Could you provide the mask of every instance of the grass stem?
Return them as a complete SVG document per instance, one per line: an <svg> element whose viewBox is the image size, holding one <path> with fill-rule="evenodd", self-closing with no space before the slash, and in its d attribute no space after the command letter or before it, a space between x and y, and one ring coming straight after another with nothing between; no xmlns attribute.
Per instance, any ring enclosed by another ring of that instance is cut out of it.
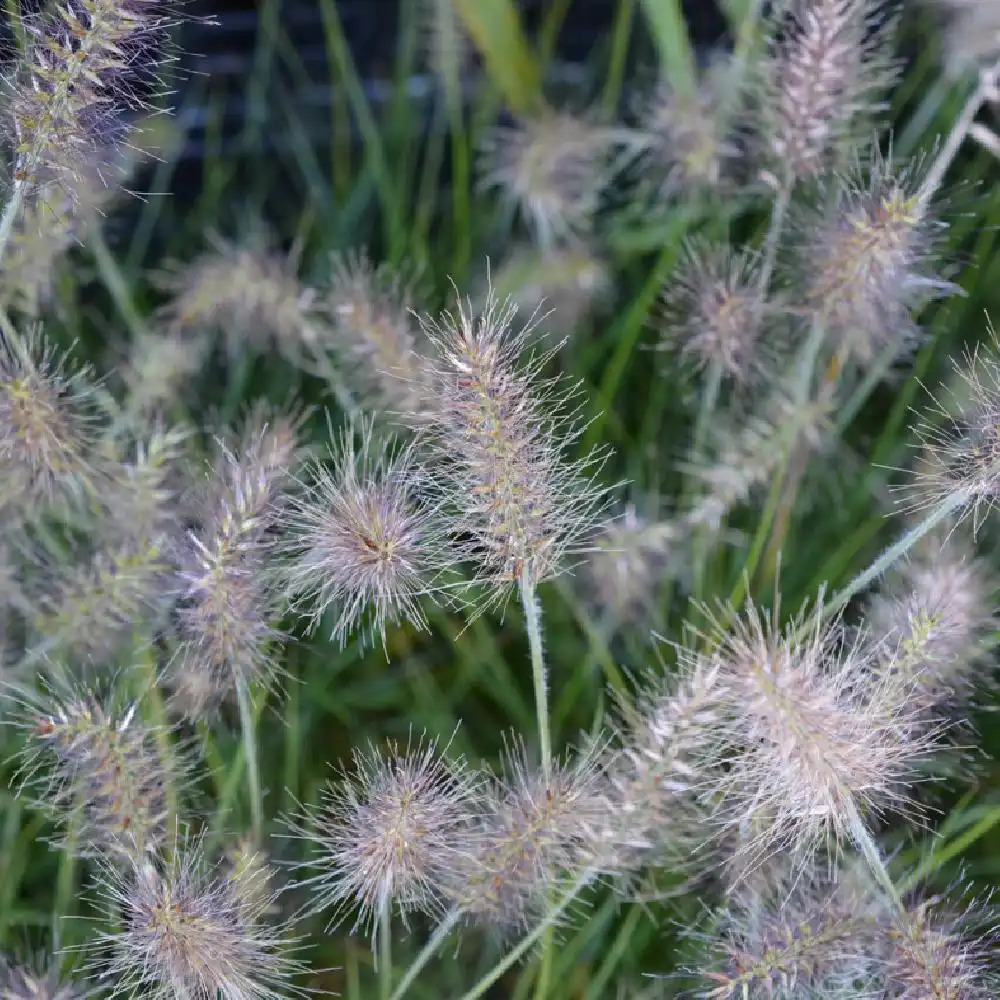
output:
<svg viewBox="0 0 1000 1000"><path fill-rule="evenodd" d="M552 772L552 756L546 670L544 655L540 610L535 587L530 572L526 570L521 575L519 582L519 590L525 617L525 625L529 642L535 700L542 771L546 782L550 780Z"/></svg>
<svg viewBox="0 0 1000 1000"><path fill-rule="evenodd" d="M263 818L262 793L260 779L253 709L247 684L242 680L237 682L237 693L242 739L246 761L248 789L251 805L253 843L257 848L262 845Z"/></svg>

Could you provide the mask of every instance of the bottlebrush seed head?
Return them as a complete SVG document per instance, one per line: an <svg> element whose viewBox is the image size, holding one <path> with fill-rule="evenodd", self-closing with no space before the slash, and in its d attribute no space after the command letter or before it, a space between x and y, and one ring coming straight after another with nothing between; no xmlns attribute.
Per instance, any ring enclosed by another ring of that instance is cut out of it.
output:
<svg viewBox="0 0 1000 1000"><path fill-rule="evenodd" d="M953 387L944 387L938 398L932 397L926 415L919 417L913 430L921 448L906 481L894 489L902 509L911 512L937 507L944 503L954 504L956 519L971 517L973 536L977 534L986 518L1000 500L1000 339L990 325L988 341L966 349L961 361L951 360L956 382Z"/></svg>
<svg viewBox="0 0 1000 1000"><path fill-rule="evenodd" d="M5 1000L83 1000L92 995L93 990L75 982L63 974L58 962L40 956L27 963L19 962L0 956L0 999Z"/></svg>
<svg viewBox="0 0 1000 1000"><path fill-rule="evenodd" d="M746 412L741 408L720 419L713 432L708 455L693 455L683 468L701 489L701 495L683 516L686 523L717 530L733 507L745 502L770 480L785 455L794 447L802 447L814 454L826 447L831 438L831 400L822 398L800 402L791 386L779 383L761 400L756 409Z"/></svg>
<svg viewBox="0 0 1000 1000"><path fill-rule="evenodd" d="M762 337L767 308L761 297L759 257L751 250L735 251L727 246L695 241L686 243L682 262L663 289L660 316L664 329L663 348L676 347L682 357L691 361L701 370L717 367L722 376L740 384L752 382L768 368Z"/></svg>
<svg viewBox="0 0 1000 1000"><path fill-rule="evenodd" d="M940 0L935 6L942 8L946 17L944 37L944 46L949 73L956 78L971 69L980 69L994 63L1000 52L1000 10L993 3L984 3L980 0Z"/></svg>
<svg viewBox="0 0 1000 1000"><path fill-rule="evenodd" d="M79 663L113 659L131 645L138 631L147 636L162 625L173 601L174 584L170 576L169 543L179 532L176 506L177 464L185 432L177 429L165 430L153 427L143 440L106 442L102 459L105 475L99 500L101 505L91 525L90 538L67 555L65 544L53 544L40 538L31 555L34 566L31 607L27 617L38 647Z"/></svg>
<svg viewBox="0 0 1000 1000"><path fill-rule="evenodd" d="M44 568L41 584L31 614L31 630L39 645L77 663L112 659L126 648L138 630L151 631L162 618L172 588L168 574L169 567L163 549L152 542L144 546L118 546L99 549L79 563L67 566L61 561L59 553L39 553L39 569Z"/></svg>
<svg viewBox="0 0 1000 1000"><path fill-rule="evenodd" d="M94 389L89 368L73 366L66 355L59 355L37 327L18 345L0 336L0 507L11 505L26 517L30 502L52 503L56 497L77 498L88 492L96 476L92 451L97 434Z"/></svg>
<svg viewBox="0 0 1000 1000"><path fill-rule="evenodd" d="M125 394L124 409L140 426L187 398L191 380L204 369L210 341L199 335L168 330L164 332L144 332L128 341L125 355L115 364L124 382Z"/></svg>
<svg viewBox="0 0 1000 1000"><path fill-rule="evenodd" d="M895 22L892 4L877 0L794 0L779 5L770 30L769 54L763 65L758 102L760 139L778 185L820 173L847 150L862 144L856 140L870 129L872 118L885 108L884 97L899 73L890 49Z"/></svg>
<svg viewBox="0 0 1000 1000"><path fill-rule="evenodd" d="M25 53L8 87L10 102L5 102L14 141L14 181L31 187L54 181L73 197L81 158L92 158L101 147L113 148L127 130L121 114L150 108L150 101L140 91L154 81L172 20L160 0L70 0L38 15L21 18L27 41Z"/></svg>
<svg viewBox="0 0 1000 1000"><path fill-rule="evenodd" d="M475 47L466 32L454 0L417 0L415 7L417 18L420 63L434 74L449 94L449 88L459 84L464 72L471 68L475 55Z"/></svg>
<svg viewBox="0 0 1000 1000"><path fill-rule="evenodd" d="M645 624L655 620L664 582L674 575L675 565L672 557L680 540L678 526L670 520L654 519L639 513L634 503L627 503L619 516L612 519L593 537L593 552L588 553L580 569L580 582L583 599L598 620L617 628L624 623Z"/></svg>
<svg viewBox="0 0 1000 1000"><path fill-rule="evenodd" d="M936 729L923 724L916 707L873 669L870 653L864 644L844 645L841 626L826 623L822 603L804 610L782 630L775 613L768 615L749 602L740 616L729 610L713 619L712 652L680 654L689 658L709 655L727 695L716 733L716 761L722 767L716 784L706 788L705 800L722 829L754 830L745 851L749 869L779 849L805 861L825 845L850 843L885 811L915 809L908 785L919 778L921 765L938 744Z"/></svg>
<svg viewBox="0 0 1000 1000"><path fill-rule="evenodd" d="M997 961L998 934L996 909L988 899L976 899L967 891L908 899L904 912L888 912L880 925L887 995L904 1000L923 1000L927 998L955 998L959 1000L993 1000L1000 989L1000 965Z"/></svg>
<svg viewBox="0 0 1000 1000"><path fill-rule="evenodd" d="M305 994L292 980L306 971L305 964L294 956L297 944L285 925L266 923L264 917L274 899L270 891L257 892L251 883L266 880L267 870L256 866L233 867L208 864L201 842L192 840L177 844L169 862L159 856L136 858L124 870L104 864L97 881L99 895L117 926L101 933L87 946L94 954L93 966L112 998L123 997L171 1000L180 996L195 1000L277 1000Z"/></svg>
<svg viewBox="0 0 1000 1000"><path fill-rule="evenodd" d="M512 584L527 577L536 583L566 571L566 557L587 548L607 509L610 490L594 480L607 453L598 451L575 461L565 455L582 433L576 387L556 379L546 381L540 374L549 356L521 357L527 340L533 333L534 319L518 330L513 327L517 307L490 296L481 314L473 314L471 303L459 304L458 314L445 313L437 320L422 320L435 352L425 378L429 393L417 425L432 456L427 472L427 486L446 520L460 559L472 565L474 578L501 600Z"/></svg>
<svg viewBox="0 0 1000 1000"><path fill-rule="evenodd" d="M618 852L620 873L627 874L651 859L655 863L667 855L673 864L690 863L693 849L707 836L706 816L698 803L713 773L705 766L726 713L727 696L717 664L697 659L683 665L681 676L660 676L646 681L631 705L620 698L615 721L617 751L609 767L609 809Z"/></svg>
<svg viewBox="0 0 1000 1000"><path fill-rule="evenodd" d="M219 453L204 485L196 525L175 553L180 589L177 613L180 653L166 681L178 667L203 671L221 697L235 690L237 685L273 681L278 669L271 648L282 635L273 623L279 612L279 595L266 570L266 555L275 543L277 514L283 503L282 486L288 471L275 467L269 452L260 452L261 438L238 454L219 444Z"/></svg>
<svg viewBox="0 0 1000 1000"><path fill-rule="evenodd" d="M567 246L541 251L529 245L516 247L506 255L500 266L484 277L479 293L473 296L479 309L489 299L492 287L499 298L510 298L519 308L529 313L544 307L547 311L547 324L552 334L559 338L566 337L565 346L571 350L575 334L579 340L581 328L595 308L608 304L614 287L610 265L582 242Z"/></svg>
<svg viewBox="0 0 1000 1000"><path fill-rule="evenodd" d="M758 887L742 885L729 892L727 903L714 922L718 929L710 936L697 931L689 936L704 941L708 949L702 966L691 971L707 984L696 995L704 1000L741 1000L746 997L856 998L892 995L874 991L880 980L876 971L874 932L885 912L870 896L871 885L838 870L831 879L816 869Z"/></svg>
<svg viewBox="0 0 1000 1000"><path fill-rule="evenodd" d="M987 560L978 557L953 533L945 539L931 537L933 545L914 555L891 574L869 604L865 618L867 629L877 646L882 672L898 680L931 716L946 710L964 718L978 693L991 682L983 656L991 646L997 622L994 596L999 588Z"/></svg>
<svg viewBox="0 0 1000 1000"><path fill-rule="evenodd" d="M810 207L800 210L789 269L801 286L805 305L816 313L828 334L846 356L868 365L889 349L902 352L916 336L912 312L929 299L956 293L958 287L936 275L941 241L947 228L920 199L920 181L924 166L919 160L899 169L875 147L848 172L834 174L820 185L820 194Z"/></svg>
<svg viewBox="0 0 1000 1000"><path fill-rule="evenodd" d="M556 246L588 231L599 204L600 194L614 172L613 151L626 137L623 130L601 125L569 112L546 109L540 113L496 127L487 136L480 149L480 186L486 190L499 189L512 206L520 209L536 242L544 249Z"/></svg>
<svg viewBox="0 0 1000 1000"><path fill-rule="evenodd" d="M299 598L296 608L312 602L304 613L315 629L329 608L337 610L332 636L344 644L354 628L361 627L364 641L380 637L384 645L387 626L404 620L421 629L426 622L418 600L433 589L436 575L447 560L442 561L444 545L435 512L424 504L419 491L415 452L412 446L395 449L376 437L371 419L363 419L357 428L346 427L331 450L331 467L316 461L304 477L308 484L290 501L282 550L286 558L282 573L289 592Z"/></svg>
<svg viewBox="0 0 1000 1000"><path fill-rule="evenodd" d="M364 252L353 251L333 256L331 263L331 280L320 304L334 335L331 346L350 369L355 386L362 397L370 402L374 409L409 412L417 403L423 345L410 311L414 294L411 279L385 265L375 266Z"/></svg>
<svg viewBox="0 0 1000 1000"><path fill-rule="evenodd" d="M448 892L453 904L460 908L467 922L504 934L528 929L545 916L555 891L590 870L595 878L604 859L608 818L599 745L555 762L549 779L528 761L523 742L514 739L504 754L502 774L487 785L471 837L463 854L451 868Z"/></svg>
<svg viewBox="0 0 1000 1000"><path fill-rule="evenodd" d="M278 407L266 401L258 401L251 404L240 423L235 448L238 454L255 454L264 467L265 473L275 475L283 489L292 490L297 478L316 449L305 441L305 429L314 412L314 408L293 402ZM282 497L279 493L274 499L279 505Z"/></svg>
<svg viewBox="0 0 1000 1000"><path fill-rule="evenodd" d="M17 708L17 724L29 733L19 769L21 788L30 791L33 801L71 829L65 843L82 856L107 855L117 859L140 856L157 848L172 831L167 792L168 784L184 780L183 758L179 750L167 762L160 756L156 732L142 721L137 702L123 702L113 689L105 695L58 681L42 692L15 693L12 697Z"/></svg>
<svg viewBox="0 0 1000 1000"><path fill-rule="evenodd" d="M642 95L637 105L638 128L633 140L640 153L640 168L657 201L690 193L717 191L731 182L730 172L741 152L731 133L731 123L725 114L726 102L731 110L738 110L742 101L728 92L734 83L729 60L718 60L699 80L693 93L680 92L662 77L650 92Z"/></svg>
<svg viewBox="0 0 1000 1000"><path fill-rule="evenodd" d="M274 346L294 362L300 362L304 350L315 347L321 338L318 322L316 291L302 283L298 276L298 253L287 254L273 249L271 236L255 231L244 243L234 243L212 235L210 249L190 263L170 265L157 276L158 285L171 296L158 315L168 332L179 334L202 330L221 332L229 358L237 358L247 350L262 352Z"/></svg>
<svg viewBox="0 0 1000 1000"><path fill-rule="evenodd" d="M406 915L415 911L438 916L444 909L446 885L466 849L478 803L479 783L462 761L448 760L433 741L420 740L403 748L391 743L384 751L371 746L367 753L355 751L353 772L344 771L325 786L320 806L307 808L288 821L292 834L314 844L318 856L308 865L319 873L297 883L312 892L315 912L332 911L330 926L338 924L351 910L357 911L353 930L370 929L375 952L381 916L385 911Z"/></svg>

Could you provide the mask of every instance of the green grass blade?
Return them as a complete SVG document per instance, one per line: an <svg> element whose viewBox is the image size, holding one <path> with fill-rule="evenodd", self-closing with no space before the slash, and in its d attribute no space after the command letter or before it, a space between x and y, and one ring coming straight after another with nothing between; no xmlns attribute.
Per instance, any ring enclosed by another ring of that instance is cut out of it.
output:
<svg viewBox="0 0 1000 1000"><path fill-rule="evenodd" d="M539 102L541 95L541 75L536 57L524 33L516 5L510 0L455 0L455 5L469 35L483 56L492 81L514 112L528 112Z"/></svg>
<svg viewBox="0 0 1000 1000"><path fill-rule="evenodd" d="M643 0L643 8L658 51L662 73L677 92L684 94L694 94L696 80L696 70L694 54L679 0Z"/></svg>

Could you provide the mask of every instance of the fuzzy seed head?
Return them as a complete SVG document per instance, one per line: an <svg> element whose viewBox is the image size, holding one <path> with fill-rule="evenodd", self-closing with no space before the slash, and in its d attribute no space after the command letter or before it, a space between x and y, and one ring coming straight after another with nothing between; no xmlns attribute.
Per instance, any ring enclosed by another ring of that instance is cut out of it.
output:
<svg viewBox="0 0 1000 1000"><path fill-rule="evenodd" d="M904 914L893 914L883 927L887 939L886 978L888 985L888 995L899 1000L987 1000L995 997L1000 986L1000 972L996 960L997 934L994 914L986 904L974 901L956 911L942 895L910 902Z"/></svg>
<svg viewBox="0 0 1000 1000"><path fill-rule="evenodd" d="M272 249L270 237L255 232L244 244L233 243L216 236L211 239L211 249L188 264L171 266L158 276L158 283L171 297L159 313L166 330L175 334L208 330L221 332L230 359L238 358L248 350L262 352L275 347L295 362L299 361L304 350L315 346L322 339L316 319L316 291L302 284L299 278L297 253L286 254Z"/></svg>
<svg viewBox="0 0 1000 1000"><path fill-rule="evenodd" d="M729 419L721 419L706 455L696 455L683 466L687 474L702 487L703 493L684 516L687 524L718 530L730 511L753 496L768 483L786 454L797 446L815 455L827 447L830 440L832 405L830 400L821 397L805 402L799 401L790 386L779 384L754 410L733 412Z"/></svg>
<svg viewBox="0 0 1000 1000"><path fill-rule="evenodd" d="M600 619L615 624L627 622L648 622L655 619L662 583L672 575L672 555L679 539L677 525L667 520L655 520L640 514L633 503L628 503L618 517L612 519L594 536L592 552L588 554L581 568L581 581L586 602Z"/></svg>
<svg viewBox="0 0 1000 1000"><path fill-rule="evenodd" d="M521 358L533 324L516 331L512 326L517 307L490 297L481 315L474 315L470 302L460 306L457 317L447 312L437 321L423 320L437 355L425 378L431 392L424 408L423 437L436 457L429 470L429 489L440 502L460 557L472 565L475 578L501 599L511 584L528 577L536 583L564 572L566 555L582 550L599 525L608 502L608 491L593 480L604 456L597 452L577 461L567 460L564 452L581 434L575 400L577 389L555 381L547 383L539 376L547 357Z"/></svg>
<svg viewBox="0 0 1000 1000"><path fill-rule="evenodd" d="M312 455L313 449L305 440L305 429L314 412L311 407L293 403L283 406L275 406L265 401L252 403L240 425L236 449L238 453L257 455L267 475L274 475L283 489L292 489L298 475ZM279 506L283 499L282 494L276 494L274 500Z"/></svg>
<svg viewBox="0 0 1000 1000"><path fill-rule="evenodd" d="M898 74L890 52L894 22L891 4L878 0L793 0L778 6L779 14L772 23L769 56L764 65L760 105L762 142L780 184L820 173L844 151L857 146L856 137L864 134L872 118L884 109L883 98Z"/></svg>
<svg viewBox="0 0 1000 1000"><path fill-rule="evenodd" d="M744 886L731 891L714 938L709 940L708 968L699 969L700 977L711 984L697 994L705 1000L742 1000L746 997L792 998L799 997L864 997L882 995L868 992L878 982L869 970L873 931L877 926L877 908L868 902L863 891L869 887L843 873L836 882L811 872L789 884L768 885L764 891Z"/></svg>
<svg viewBox="0 0 1000 1000"><path fill-rule="evenodd" d="M67 841L80 856L138 857L157 848L167 836L172 818L168 807L167 784L184 779L183 763L177 754L167 763L159 755L156 732L142 721L137 702L122 704L112 695L101 696L85 688L61 694L54 688L45 693L24 695L18 703L19 725L29 732L20 767L21 788L31 790L32 800L73 830Z"/></svg>
<svg viewBox="0 0 1000 1000"><path fill-rule="evenodd" d="M592 311L609 299L613 288L612 276L608 265L583 244L575 243L569 246L540 251L529 246L515 249L487 279L485 289L478 298L479 305L484 305L490 294L491 286L498 298L510 298L520 309L529 313L542 308L548 310L547 323L553 335L567 338L567 346L572 345L573 334L579 334L581 325Z"/></svg>
<svg viewBox="0 0 1000 1000"><path fill-rule="evenodd" d="M900 352L915 337L911 312L929 299L955 292L957 287L936 277L937 249L946 226L935 219L919 196L920 163L898 170L875 149L865 163L859 163L850 174L833 179L828 196L820 196L818 207L802 213L793 269L800 272L806 304L817 313L842 352L862 363L871 363L891 347Z"/></svg>
<svg viewBox="0 0 1000 1000"><path fill-rule="evenodd" d="M311 485L290 502L282 549L287 558L284 574L290 592L313 604L305 614L315 629L329 608L337 610L332 635L343 645L356 627L362 626L364 640L380 636L384 645L387 626L406 620L420 629L426 624L418 599L432 588L441 549L435 515L423 506L418 494L414 450L410 447L395 451L375 437L371 421L362 421L358 431L347 427L331 451L332 466L314 462L307 476Z"/></svg>
<svg viewBox="0 0 1000 1000"><path fill-rule="evenodd" d="M464 28L454 0L417 0L416 9L422 62L442 83L445 88L458 84L463 72L473 60L475 49Z"/></svg>
<svg viewBox="0 0 1000 1000"><path fill-rule="evenodd" d="M39 16L22 18L28 43L19 70L10 83L8 113L14 141L14 180L31 188L53 181L71 197L75 196L80 160L93 161L98 151L120 142L128 130L121 117L123 112L136 112L152 107L140 91L154 80L170 22L163 4L154 0L72 0Z"/></svg>
<svg viewBox="0 0 1000 1000"><path fill-rule="evenodd" d="M908 481L895 489L903 511L913 512L949 503L954 506L956 519L971 517L973 534L977 534L986 518L1000 500L1000 340L990 325L988 343L979 343L965 352L961 361L952 361L956 386L944 388L937 398L933 397L926 413L918 418L914 431L921 447Z"/></svg>
<svg viewBox="0 0 1000 1000"><path fill-rule="evenodd" d="M683 262L664 288L661 298L661 316L665 330L664 348L677 347L682 357L693 361L697 369L718 368L724 377L740 384L752 383L766 366L761 347L765 309L761 296L759 259L753 251L735 251L727 246L689 242L685 248Z"/></svg>
<svg viewBox="0 0 1000 1000"><path fill-rule="evenodd" d="M450 872L449 895L469 923L483 926L501 934L527 930L545 915L552 894L593 866L596 875L606 823L606 803L597 747L555 763L548 778L528 761L523 743L516 741L505 752L502 775L490 782L468 850Z"/></svg>
<svg viewBox="0 0 1000 1000"><path fill-rule="evenodd" d="M1000 10L992 3L981 0L937 0L932 6L942 9L946 17L944 44L948 71L956 77L970 69L978 69L995 61L1000 51Z"/></svg>
<svg viewBox="0 0 1000 1000"><path fill-rule="evenodd" d="M264 924L263 915L274 899L269 892L257 893L251 883L266 876L266 869L247 867L237 871L207 864L198 841L180 846L168 862L157 857L136 859L124 871L104 866L98 885L111 914L121 922L118 929L102 933L92 947L108 955L102 978L107 980L110 996L167 1000L180 996L196 1000L276 1000L301 995L291 978L304 971L303 964L291 954L294 943L284 927Z"/></svg>
<svg viewBox="0 0 1000 1000"><path fill-rule="evenodd" d="M31 626L39 644L77 662L109 661L125 648L138 630L146 629L160 618L170 587L166 556L157 544L135 547L124 545L99 549L77 564L63 565L56 554L42 555L43 581L32 609Z"/></svg>
<svg viewBox="0 0 1000 1000"><path fill-rule="evenodd" d="M995 600L997 584L986 561L973 555L954 534L931 549L918 555L899 567L872 600L865 620L872 637L884 637L881 652L882 670L904 684L929 715L948 709L962 716L988 680L983 659L996 625Z"/></svg>
<svg viewBox="0 0 1000 1000"><path fill-rule="evenodd" d="M144 332L128 342L127 353L119 365L125 388L125 409L140 425L149 419L167 411L178 402L186 398L186 389L191 379L203 370L209 345L208 340L192 332Z"/></svg>
<svg viewBox="0 0 1000 1000"><path fill-rule="evenodd" d="M619 859L617 867L623 875L648 861L659 862L669 855L672 865L691 860L691 851L705 835L704 817L698 802L706 777L704 762L723 718L727 701L717 665L697 659L679 676L657 677L640 690L634 704L619 703L616 722L618 752L609 768L610 810Z"/></svg>
<svg viewBox="0 0 1000 1000"><path fill-rule="evenodd" d="M0 337L0 481L0 507L14 502L26 515L29 502L51 503L56 497L76 498L89 489L95 474L91 461L91 451L95 438L95 416L89 368L73 368L65 356L60 356L36 330L22 344L14 345Z"/></svg>
<svg viewBox="0 0 1000 1000"><path fill-rule="evenodd" d="M704 75L691 94L679 91L665 78L659 80L651 92L641 98L638 108L638 131L633 141L637 143L642 155L641 168L658 201L684 193L719 189L729 179L728 175L741 150L731 139L723 110L723 101L730 97L723 88L732 84L727 78L728 63L720 62Z"/></svg>
<svg viewBox="0 0 1000 1000"><path fill-rule="evenodd" d="M172 603L173 583L170 576L168 542L177 535L176 487L177 463L185 434L181 429L153 429L140 441L116 441L105 449L107 472L100 499L101 507L92 524L91 539L68 558L63 550L39 541L32 556L36 568L29 618L36 640L36 650L59 651L62 658L76 663L109 662L131 645L137 634L151 635L162 622Z"/></svg>
<svg viewBox="0 0 1000 1000"><path fill-rule="evenodd" d="M272 681L277 670L270 648L281 635L272 623L278 614L278 595L265 570L265 561L275 539L276 520L284 502L281 489L288 470L274 467L270 452L261 450L262 437L238 454L220 445L218 457L206 483L197 526L177 548L177 570L181 586L178 622L181 651L172 673L182 664L188 669L203 671L220 696L236 690L237 685Z"/></svg>
<svg viewBox="0 0 1000 1000"><path fill-rule="evenodd" d="M18 963L0 956L0 1000L84 1000L91 992L63 975L58 963L37 959L29 964Z"/></svg>
<svg viewBox="0 0 1000 1000"><path fill-rule="evenodd" d="M73 190L70 195L60 186L54 184L41 187L24 206L5 253L3 271L0 275L0 301L19 312L26 318L38 319L52 303L58 282L66 270L66 256L73 246L86 238L85 220L108 210L108 204L120 189L109 187L107 178L101 175L100 162L110 160L103 152L98 154L96 163L88 163L83 157L74 168Z"/></svg>
<svg viewBox="0 0 1000 1000"><path fill-rule="evenodd" d="M331 280L322 305L334 335L334 348L349 367L354 385L360 395L378 410L412 410L418 395L416 387L419 381L422 347L415 324L409 313L413 296L409 281L386 266L375 266L364 252L350 252L334 257L331 263Z"/></svg>
<svg viewBox="0 0 1000 1000"><path fill-rule="evenodd" d="M319 853L314 865L320 873L299 883L313 893L315 911L333 911L329 926L337 925L352 908L357 913L353 930L371 930L373 952L377 947L380 918L385 912L441 914L445 900L445 887L468 842L478 794L478 783L462 761L449 761L433 742L418 742L403 749L391 743L385 752L372 747L367 754L354 751L354 773L345 772L324 788L320 806L306 809L289 823L294 834L313 842Z"/></svg>
<svg viewBox="0 0 1000 1000"><path fill-rule="evenodd" d="M864 835L871 820L890 809L914 809L906 785L919 777L920 765L936 745L934 729L918 725L916 709L900 696L899 689L880 680L863 645L844 646L839 626L824 624L822 604L803 612L782 631L773 615L769 618L750 602L741 615L715 620L715 647L710 655L730 700L716 733L718 762L727 768L706 794L723 828L755 831L744 853L751 867L776 850L788 850L793 858L809 859L818 848L845 843Z"/></svg>
<svg viewBox="0 0 1000 1000"><path fill-rule="evenodd" d="M486 190L499 189L510 203L520 210L536 243L545 250L587 232L598 207L601 192L613 172L611 154L622 138L619 130L595 124L586 118L562 111L547 109L541 113L496 128L487 136L480 153L480 184Z"/></svg>

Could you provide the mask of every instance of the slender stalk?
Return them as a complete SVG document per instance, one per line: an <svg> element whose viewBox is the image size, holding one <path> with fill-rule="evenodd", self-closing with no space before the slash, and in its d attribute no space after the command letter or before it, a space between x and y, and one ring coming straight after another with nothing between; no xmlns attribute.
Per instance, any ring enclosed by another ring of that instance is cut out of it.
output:
<svg viewBox="0 0 1000 1000"><path fill-rule="evenodd" d="M764 563L768 579L772 579L776 570L778 558L790 525L800 485L805 475L808 462L808 450L806 442L797 435L791 443L786 466L785 485L765 556ZM825 334L825 324L819 315L812 324L809 337L800 355L794 391L796 405L805 407L809 401L815 368ZM831 392L842 367L843 361L839 360L828 368L820 392Z"/></svg>
<svg viewBox="0 0 1000 1000"><path fill-rule="evenodd" d="M486 992L489 988L527 953L548 930L556 924L563 914L593 877L593 872L588 869L583 872L572 885L555 908L549 911L541 922L491 969L469 990L461 996L458 1000L476 1000Z"/></svg>
<svg viewBox="0 0 1000 1000"><path fill-rule="evenodd" d="M253 713L249 691L245 681L237 681L237 695L241 726L242 739L246 760L248 789L251 801L252 832L254 844L259 847L262 842L263 819L262 798Z"/></svg>
<svg viewBox="0 0 1000 1000"><path fill-rule="evenodd" d="M133 338L137 338L146 332L147 327L145 321L136 308L132 298L128 283L104 238L99 219L96 214L90 220L86 241L89 249L97 265L102 280L112 297Z"/></svg>
<svg viewBox="0 0 1000 1000"><path fill-rule="evenodd" d="M849 822L850 834L865 860L870 870L898 911L902 913L905 909L900 894L887 869L881 853L855 806L851 804L849 808Z"/></svg>
<svg viewBox="0 0 1000 1000"><path fill-rule="evenodd" d="M177 832L180 821L180 809L173 765L173 752L169 732L169 722L162 692L159 686L156 660L151 650L146 650L141 658L140 693L152 723L155 742L165 777L165 799L168 816L167 832ZM163 848L168 860L173 849L173 840L168 838Z"/></svg>
<svg viewBox="0 0 1000 1000"><path fill-rule="evenodd" d="M67 834L67 839L60 854L57 873L52 915L52 941L62 942L62 923L76 897L76 867L77 831L74 824L70 824Z"/></svg>
<svg viewBox="0 0 1000 1000"><path fill-rule="evenodd" d="M389 1000L401 1000L416 978L457 924L463 912L461 908L457 907L447 912L418 955L411 964L391 995Z"/></svg>
<svg viewBox="0 0 1000 1000"><path fill-rule="evenodd" d="M15 181L11 196L4 209L3 214L0 218L0 261L2 261L8 247L17 221L24 204L27 185L26 181Z"/></svg>
<svg viewBox="0 0 1000 1000"><path fill-rule="evenodd" d="M549 990L552 972L552 962L554 950L554 927L549 926L544 935L545 939L541 959L535 981L534 1000L545 1000Z"/></svg>
<svg viewBox="0 0 1000 1000"><path fill-rule="evenodd" d="M693 433L691 450L692 454L700 454L708 434L708 430L710 426L717 407L722 381L722 364L716 359L709 364L707 377L703 385L699 408Z"/></svg>
<svg viewBox="0 0 1000 1000"><path fill-rule="evenodd" d="M755 574L766 542L770 534L783 495L788 469L787 455L782 461L771 487L746 559L743 570L729 597L729 602L733 607L741 605L749 592L750 582Z"/></svg>
<svg viewBox="0 0 1000 1000"><path fill-rule="evenodd" d="M716 411L722 383L722 367L718 360L713 360L709 367L707 377L704 383L692 438L691 453L696 456L702 454L712 420ZM704 584L705 566L709 552L709 533L702 530L696 533L693 548L693 565L694 593L700 596Z"/></svg>
<svg viewBox="0 0 1000 1000"><path fill-rule="evenodd" d="M534 583L529 570L524 570L519 579L519 591L525 618L525 625L528 637L532 669L542 770L546 782L550 781L552 770L552 757L546 671L543 648L542 630L539 606Z"/></svg>
<svg viewBox="0 0 1000 1000"><path fill-rule="evenodd" d="M381 907L379 917L378 974L379 982L379 994L380 1000L387 1000L391 997L392 969L391 914L390 906L386 903Z"/></svg>
<svg viewBox="0 0 1000 1000"><path fill-rule="evenodd" d="M925 175L917 195L918 203L924 208L940 187L948 170L952 164L969 132L983 103L997 94L997 76L1000 69L1000 64L996 64L981 71L977 86L969 97L929 170Z"/></svg>
<svg viewBox="0 0 1000 1000"><path fill-rule="evenodd" d="M792 183L786 179L779 189L772 207L771 219L764 245L762 263L759 276L758 299L761 304L766 301L777 259L777 254L784 228L791 199Z"/></svg>
<svg viewBox="0 0 1000 1000"><path fill-rule="evenodd" d="M883 573L910 550L915 544L949 516L968 502L970 495L968 490L962 490L957 492L931 511L927 516L886 549L871 565L853 578L846 586L836 593L826 607L825 614L826 619L832 618L843 609L852 598Z"/></svg>

